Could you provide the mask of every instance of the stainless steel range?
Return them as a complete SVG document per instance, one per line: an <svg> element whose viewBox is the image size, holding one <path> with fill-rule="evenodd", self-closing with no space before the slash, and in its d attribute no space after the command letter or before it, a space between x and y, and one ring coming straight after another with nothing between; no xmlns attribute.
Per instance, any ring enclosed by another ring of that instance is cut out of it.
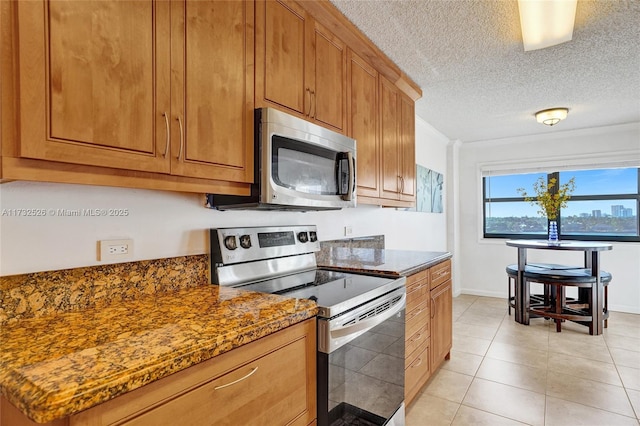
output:
<svg viewBox="0 0 640 426"><path fill-rule="evenodd" d="M404 425L404 316L406 299L405 278L347 273L317 268L314 252L320 250L316 226L299 226L226 228L211 229L211 277L214 284L233 286L251 290L313 300L319 305L317 367L318 425Z"/></svg>

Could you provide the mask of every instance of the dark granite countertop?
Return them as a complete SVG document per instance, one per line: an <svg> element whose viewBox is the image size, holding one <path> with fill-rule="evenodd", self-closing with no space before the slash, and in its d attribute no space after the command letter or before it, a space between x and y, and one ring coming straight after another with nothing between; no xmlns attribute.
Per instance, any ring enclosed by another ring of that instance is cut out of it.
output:
<svg viewBox="0 0 640 426"><path fill-rule="evenodd" d="M405 276L411 275L421 271L452 257L451 252L416 251L394 250L374 248L333 247L324 247L317 257L318 266L359 272L376 273Z"/></svg>

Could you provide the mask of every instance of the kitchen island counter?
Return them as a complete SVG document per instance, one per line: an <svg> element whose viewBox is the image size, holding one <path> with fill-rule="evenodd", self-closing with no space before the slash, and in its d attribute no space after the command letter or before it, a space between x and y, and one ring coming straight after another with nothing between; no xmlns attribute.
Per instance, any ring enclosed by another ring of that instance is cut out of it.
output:
<svg viewBox="0 0 640 426"><path fill-rule="evenodd" d="M4 326L0 329L0 393L31 419L43 423L84 410L270 334L316 315L317 308L314 302L211 285L145 296L135 300L117 302L109 306L26 319Z"/></svg>
<svg viewBox="0 0 640 426"><path fill-rule="evenodd" d="M444 261L452 257L451 252L416 251L394 250L375 248L334 247L324 247L317 257L318 266L322 267L376 274L384 274L404 276L412 275Z"/></svg>

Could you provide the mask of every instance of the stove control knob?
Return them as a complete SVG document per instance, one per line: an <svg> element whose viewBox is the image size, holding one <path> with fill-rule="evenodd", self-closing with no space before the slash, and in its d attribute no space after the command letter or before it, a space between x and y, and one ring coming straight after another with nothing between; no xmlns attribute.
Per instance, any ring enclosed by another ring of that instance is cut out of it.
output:
<svg viewBox="0 0 640 426"><path fill-rule="evenodd" d="M226 248L230 250L234 250L237 248L237 244L236 237L234 236L228 236L224 238L224 244Z"/></svg>
<svg viewBox="0 0 640 426"><path fill-rule="evenodd" d="M305 243L309 241L309 237L307 232L299 232L297 235L298 240L302 243Z"/></svg>
<svg viewBox="0 0 640 426"><path fill-rule="evenodd" d="M240 238L240 246L245 249L249 249L251 246L251 239L250 235L241 235Z"/></svg>
<svg viewBox="0 0 640 426"><path fill-rule="evenodd" d="M308 234L310 234L309 240L312 242L316 242L317 240L317 233L314 231L312 231Z"/></svg>

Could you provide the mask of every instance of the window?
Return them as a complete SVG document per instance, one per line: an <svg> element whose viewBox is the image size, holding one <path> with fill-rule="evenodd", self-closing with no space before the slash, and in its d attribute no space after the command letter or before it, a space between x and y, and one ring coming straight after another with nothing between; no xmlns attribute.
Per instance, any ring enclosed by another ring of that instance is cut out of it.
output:
<svg viewBox="0 0 640 426"><path fill-rule="evenodd" d="M547 238L547 220L538 213L538 207L528 202L518 193L517 188L525 188L530 195L534 183L539 177L556 178L562 185L574 176L576 188L566 208L562 209L557 221L560 239L619 241L640 241L640 223L638 214L640 203L640 168L618 168L538 173L489 176L483 178L483 200L484 238Z"/></svg>

